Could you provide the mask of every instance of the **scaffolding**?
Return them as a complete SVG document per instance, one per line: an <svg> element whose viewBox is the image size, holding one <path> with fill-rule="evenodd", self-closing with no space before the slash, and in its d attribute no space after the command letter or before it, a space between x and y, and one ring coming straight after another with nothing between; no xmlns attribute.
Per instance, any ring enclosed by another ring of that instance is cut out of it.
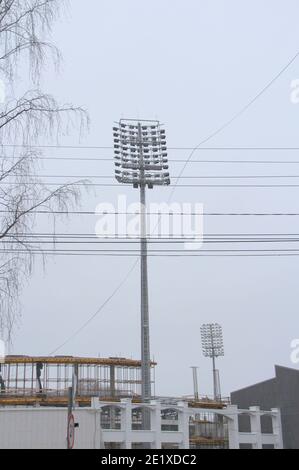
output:
<svg viewBox="0 0 299 470"><path fill-rule="evenodd" d="M209 412L205 413L200 412L190 417L189 425L190 437L190 449L206 449L213 448L224 449L228 448L229 439L228 438L228 425L227 420L225 417L217 415L217 412L213 413Z"/></svg>
<svg viewBox="0 0 299 470"><path fill-rule="evenodd" d="M15 405L26 405L30 406L37 404L48 406L66 406L68 401L68 391L73 382L74 371L76 371L76 401L79 406L90 406L91 397L98 397L104 401L117 401L123 398L131 398L137 401L141 398L141 362L136 360L121 358L83 358L68 356L42 357L16 356L6 356L5 363L0 365L0 406ZM154 386L154 371L155 363L151 363L151 382Z"/></svg>

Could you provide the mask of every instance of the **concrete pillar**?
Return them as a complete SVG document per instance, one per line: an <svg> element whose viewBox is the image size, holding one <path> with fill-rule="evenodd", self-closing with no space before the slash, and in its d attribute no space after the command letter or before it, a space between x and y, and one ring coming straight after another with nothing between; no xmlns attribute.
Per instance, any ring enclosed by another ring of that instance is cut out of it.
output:
<svg viewBox="0 0 299 470"><path fill-rule="evenodd" d="M116 394L116 390L115 373L115 367L116 366L112 365L110 367L110 389L109 396L110 394L111 398L114 398ZM110 412L110 417L111 429L115 429L116 421L116 409L113 407L111 407Z"/></svg>
<svg viewBox="0 0 299 470"><path fill-rule="evenodd" d="M132 433L132 403L131 399L122 399L121 402L122 406L121 407L121 430L124 434L124 439L123 448L126 449L131 449L132 445L131 439Z"/></svg>
<svg viewBox="0 0 299 470"><path fill-rule="evenodd" d="M229 445L229 449L240 449L239 434L238 412L238 406L236 405L229 405L227 407L225 415L228 419L228 429Z"/></svg>
<svg viewBox="0 0 299 470"><path fill-rule="evenodd" d="M94 449L100 450L98 449L104 449L104 443L102 438L101 421L101 409L95 409L94 412L94 420L95 420L94 424L95 428L94 437Z"/></svg>
<svg viewBox="0 0 299 470"><path fill-rule="evenodd" d="M188 404L185 402L179 402L178 405L178 431L182 433L183 435L183 439L181 444L181 448L184 449L189 449L190 447L189 425L189 423Z"/></svg>
<svg viewBox="0 0 299 470"><path fill-rule="evenodd" d="M92 397L91 400L91 406L94 417L94 435L93 448L96 449L104 449L104 443L102 438L101 419L101 412L100 401L98 397Z"/></svg>
<svg viewBox="0 0 299 470"><path fill-rule="evenodd" d="M92 397L91 400L91 408L94 409L100 409L100 399L97 397Z"/></svg>
<svg viewBox="0 0 299 470"><path fill-rule="evenodd" d="M151 431L153 431L154 437L154 441L152 445L153 450L154 449L161 449L161 403L156 401L150 401L151 405L153 405L153 408L151 408Z"/></svg>
<svg viewBox="0 0 299 470"><path fill-rule="evenodd" d="M280 409L271 409L272 414L272 418L273 434L275 435L276 439L275 448L278 449L283 449L284 447L283 442L282 429L281 418L281 414Z"/></svg>
<svg viewBox="0 0 299 470"><path fill-rule="evenodd" d="M262 442L261 421L261 416L260 407L256 406L253 406L249 408L250 413L251 433L254 435L255 439L255 443L253 444L253 448L256 449L262 449Z"/></svg>

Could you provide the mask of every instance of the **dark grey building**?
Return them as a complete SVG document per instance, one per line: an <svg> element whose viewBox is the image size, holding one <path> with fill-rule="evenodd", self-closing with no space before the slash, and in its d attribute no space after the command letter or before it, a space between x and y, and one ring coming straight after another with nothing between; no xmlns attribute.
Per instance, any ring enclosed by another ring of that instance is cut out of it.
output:
<svg viewBox="0 0 299 470"><path fill-rule="evenodd" d="M281 410L282 430L283 440L285 449L299 449L299 370L289 368L280 366L275 366L275 377L271 379L242 389L231 393L231 400L232 404L237 405L241 409L246 409L252 406L260 406L261 409L267 411L273 408L278 408ZM248 424L245 417L241 419L239 424L241 433L247 431ZM269 428L270 424L266 419L262 424L262 432L272 432Z"/></svg>

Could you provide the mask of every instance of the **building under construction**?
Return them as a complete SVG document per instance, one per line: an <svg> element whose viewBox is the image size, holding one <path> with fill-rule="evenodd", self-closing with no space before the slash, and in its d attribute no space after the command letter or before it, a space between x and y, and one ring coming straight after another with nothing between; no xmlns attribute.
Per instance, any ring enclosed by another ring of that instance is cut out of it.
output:
<svg viewBox="0 0 299 470"><path fill-rule="evenodd" d="M73 413L79 425L74 443L74 448L136 448L146 446L150 448L224 448L237 446L241 438L235 430L238 425L238 409L229 405L228 400L216 400L196 397L155 397L155 392L150 403L142 403L141 394L141 361L122 358L110 358L48 357L6 356L4 364L0 365L0 431L0 448L64 448L69 400L69 389L74 386L74 377L76 378ZM280 427L276 425L274 434L267 437L267 444L280 447ZM151 415L148 428L143 427L142 415L145 407ZM151 378L152 390L155 391L155 363L151 363ZM272 419L279 422L278 410L268 412ZM44 422L51 423L52 435L49 427L45 435ZM251 416L255 421L259 411L251 410ZM9 439L10 434L14 434L17 428L18 439ZM258 436L256 432L246 438L252 441Z"/></svg>
<svg viewBox="0 0 299 470"><path fill-rule="evenodd" d="M140 399L141 387L141 365L140 361L122 358L83 358L67 356L43 357L15 356L6 356L4 364L0 365L0 405L18 405L67 406L68 402L68 392L73 383L73 377L76 376L76 403L80 406L90 406L91 397L98 397L104 401L125 398ZM151 364L152 375L151 379L154 387L154 363Z"/></svg>

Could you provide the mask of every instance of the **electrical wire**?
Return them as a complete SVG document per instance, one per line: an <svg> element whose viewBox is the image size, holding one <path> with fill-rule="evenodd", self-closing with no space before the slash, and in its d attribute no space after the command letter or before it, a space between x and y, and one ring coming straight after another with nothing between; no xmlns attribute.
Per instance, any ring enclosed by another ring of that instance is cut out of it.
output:
<svg viewBox="0 0 299 470"><path fill-rule="evenodd" d="M202 163L207 164L211 163L232 164L299 164L299 160L243 160L219 160L221 159L206 160L198 159L189 161L189 164L198 164ZM82 161L86 162L90 161L95 162L113 162L113 156L106 158L99 157L95 158L85 157L63 157L59 156L55 157L46 157L42 156L37 158L38 160L47 161L72 161ZM188 161L187 159L169 159L169 164L176 163L184 163ZM6 160L16 160L15 157L5 157ZM283 150L295 150L299 151L299 149L287 149L287 148ZM229 150L242 150L235 148L233 149L226 149ZM199 151L200 150L204 150L202 147ZM250 150L256 150L254 149L247 149ZM205 149L206 151L211 149ZM225 150L223 149L217 149L220 150Z"/></svg>
<svg viewBox="0 0 299 470"><path fill-rule="evenodd" d="M34 244L39 245L109 245L135 245L140 242L134 240L112 241L105 240L93 241L88 240L86 241L82 240L57 240L53 241L41 240L26 240L26 244L30 246ZM273 244L284 243L299 243L299 238L292 239L288 238L284 239L236 239L198 239L204 244L230 244L269 243ZM175 245L188 242L191 243L197 243L196 238L190 238L192 237L181 240L156 240L147 242L150 245ZM9 245L20 245L20 242L15 240L9 240L5 242L0 241L0 247L4 242L5 246Z"/></svg>
<svg viewBox="0 0 299 470"><path fill-rule="evenodd" d="M258 146L254 147L242 146L233 147L229 146L225 147L205 147L175 146L168 146L168 150L182 151L186 151L190 150L195 151L243 151L298 151L299 147L293 147L281 146L277 147L269 146L260 147ZM42 145L8 144L0 144L0 148L18 148L33 149L31 148L40 149L59 149L82 150L112 150L115 148L112 146L100 146L60 145L59 144L53 145ZM212 137L206 137L205 141L211 140ZM36 158L44 158L38 156Z"/></svg>
<svg viewBox="0 0 299 470"><path fill-rule="evenodd" d="M245 216L270 217L294 217L299 216L299 212L203 212L203 216L207 217L211 216L222 217L229 217L234 216L241 217ZM105 211L106 212L88 211L57 211L38 210L30 212L33 214L44 215L85 215L97 216L102 215L130 215L134 216L139 215L139 213L133 212L121 212L117 211L113 212ZM196 215L200 215L199 213L191 212L186 213L180 212L176 212L175 215L188 216ZM0 210L0 214L3 213L3 214L14 213L14 211L6 210ZM147 212L146 215L161 215L161 212Z"/></svg>
<svg viewBox="0 0 299 470"><path fill-rule="evenodd" d="M245 105L226 122L207 137L200 142L191 152L186 161L180 173L180 177L177 179L176 184L179 180L183 174L188 164L191 160L194 154L198 148L203 146L207 142L223 131L225 129L242 115L274 84L280 77L295 61L299 56L299 50L284 67L275 75L273 79L272 79ZM174 193L175 189L171 192Z"/></svg>
<svg viewBox="0 0 299 470"><path fill-rule="evenodd" d="M298 51L293 58L289 61L267 85L251 100L237 113L233 117L202 141L199 144L196 148L192 150L179 175L182 176L189 162L192 158L197 149L203 145L214 137L220 133L238 118L268 90L272 85L290 66L296 60L299 55ZM137 264L137 262L131 269L123 282L119 286L119 288L124 284ZM177 179L176 184L174 188L171 193L170 200L174 192L178 183L179 179ZM84 324L76 333L80 333L84 327ZM108 297L106 302L104 306L109 302L111 297ZM62 346L60 346L55 352L65 345ZM93 317L89 320L92 321Z"/></svg>
<svg viewBox="0 0 299 470"><path fill-rule="evenodd" d="M30 234L24 233L18 233L18 236L25 238L37 237L38 238L44 237L57 238L55 237L61 238L65 237L70 238L97 238L101 239L104 238L121 239L128 238L132 239L133 238L126 234L116 235L112 237L104 235L98 235L94 233L63 233L41 232L39 233L34 233ZM221 238L234 237L238 238L259 237L299 237L299 233L279 233L269 232L267 233L210 233L204 234L204 238ZM192 235L188 237L180 235L176 236L167 237L167 240L171 240L175 238L179 240L185 240L191 237L192 239ZM161 240L162 237L155 237L151 236L146 238L148 239ZM4 238L15 238L15 235L9 234ZM136 236L135 239L140 241L140 236Z"/></svg>
<svg viewBox="0 0 299 470"><path fill-rule="evenodd" d="M257 179L280 178L280 179L287 178L285 179L292 178L299 178L297 174L293 175L287 174L289 175L192 175L182 176L181 179ZM114 179L114 176L108 175L59 175L27 175L27 177L32 178L36 177L39 178L68 178L91 179ZM12 175L15 177L20 177L23 175ZM177 176L173 176L174 179L178 178Z"/></svg>
<svg viewBox="0 0 299 470"><path fill-rule="evenodd" d="M111 301L126 282L135 268L139 262L139 260L136 260L133 264L131 268L114 290L111 295L106 298L106 299L91 317L70 336L61 344L54 350L49 354L49 356L53 356L53 355L67 344L86 328L102 311L107 304Z"/></svg>
<svg viewBox="0 0 299 470"><path fill-rule="evenodd" d="M158 187L166 189L171 188L298 188L299 184L182 184L178 185L174 184L171 184L166 186L162 185ZM62 184L61 182L30 182L30 181L25 184L30 185L38 186L58 187L67 185L75 187L119 187L119 185L115 183L100 183L78 182L66 182ZM19 186L21 183L15 183L1 182L0 186ZM128 187L132 186L131 182L130 184L126 184L127 188Z"/></svg>
<svg viewBox="0 0 299 470"><path fill-rule="evenodd" d="M168 257L178 256L185 257L196 257L201 256L201 253L208 254L236 254L244 253L257 254L261 253L264 254L281 254L279 255L288 254L299 255L299 249L235 249L227 250L229 249L209 250L196 249L194 250L158 250L149 252L148 256L153 257ZM52 256L67 255L93 256L116 257L134 257L138 256L139 250L131 250L120 252L109 252L105 250L43 250L39 249L27 250L0 250L0 253L8 253L34 255Z"/></svg>

